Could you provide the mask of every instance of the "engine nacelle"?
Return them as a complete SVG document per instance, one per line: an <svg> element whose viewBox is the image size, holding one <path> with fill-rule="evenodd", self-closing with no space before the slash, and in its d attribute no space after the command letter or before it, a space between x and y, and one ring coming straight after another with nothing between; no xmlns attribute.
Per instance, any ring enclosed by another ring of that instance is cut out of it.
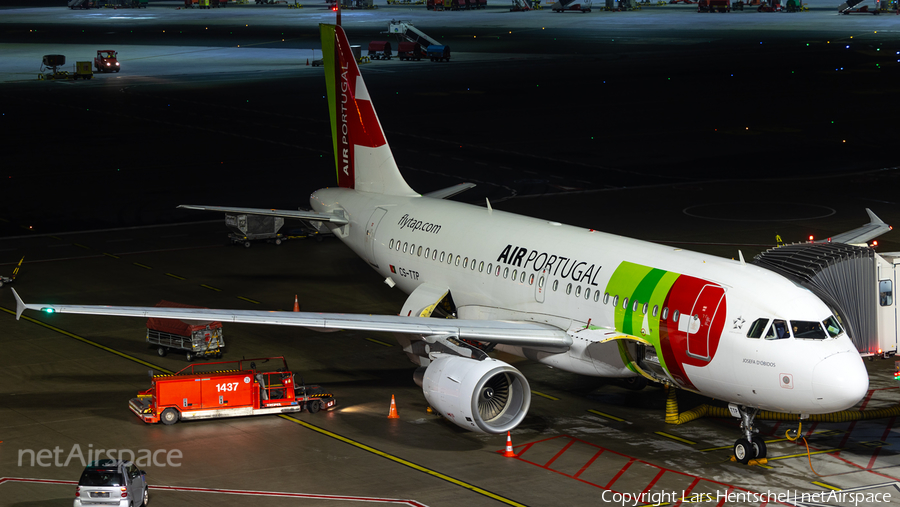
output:
<svg viewBox="0 0 900 507"><path fill-rule="evenodd" d="M504 362L490 358L478 360L442 353L436 357L422 373L421 383L425 397L433 409L460 427L481 433L501 434L516 427L526 415L530 406L531 396L530 387L525 377L515 368Z"/></svg>

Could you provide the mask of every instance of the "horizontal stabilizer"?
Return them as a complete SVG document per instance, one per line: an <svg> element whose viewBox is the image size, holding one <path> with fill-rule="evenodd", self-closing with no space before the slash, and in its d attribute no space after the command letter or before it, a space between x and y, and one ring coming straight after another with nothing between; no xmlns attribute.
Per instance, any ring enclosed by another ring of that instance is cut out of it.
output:
<svg viewBox="0 0 900 507"><path fill-rule="evenodd" d="M424 194L425 197L429 197L437 199L446 199L456 195L464 191L475 187L477 185L473 183L461 183L456 185Z"/></svg>
<svg viewBox="0 0 900 507"><path fill-rule="evenodd" d="M833 236L827 240L831 242L849 244L853 245L866 243L871 240L878 237L892 229L892 227L884 222L869 209L865 208L868 214L870 219L869 223L850 231Z"/></svg>
<svg viewBox="0 0 900 507"><path fill-rule="evenodd" d="M240 214L257 215L288 218L292 219L321 221L344 225L349 223L347 218L330 213L321 213L312 211L264 209L214 206L194 205L179 205L178 208L209 211L217 211L232 214Z"/></svg>
<svg viewBox="0 0 900 507"><path fill-rule="evenodd" d="M130 307L48 304L25 304L14 290L17 303L17 317L26 309L40 311L48 314L63 313L138 317L145 318L151 317L193 320L207 320L223 322L293 326L312 328L404 333L408 334L457 336L462 339L473 340L525 347L537 347L560 351L566 351L572 343L571 337L563 330L544 324L528 322L450 319L443 319L389 315L378 315L275 311L233 310L188 308Z"/></svg>

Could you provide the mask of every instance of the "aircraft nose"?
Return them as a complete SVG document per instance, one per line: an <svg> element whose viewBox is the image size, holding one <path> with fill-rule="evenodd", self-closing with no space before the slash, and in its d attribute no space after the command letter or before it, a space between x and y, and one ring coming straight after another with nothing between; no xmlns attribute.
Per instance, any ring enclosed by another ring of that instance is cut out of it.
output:
<svg viewBox="0 0 900 507"><path fill-rule="evenodd" d="M815 367L813 373L813 393L818 404L829 413L844 410L853 406L863 398L868 390L869 382L868 374L862 359L856 351L837 353L822 360Z"/></svg>

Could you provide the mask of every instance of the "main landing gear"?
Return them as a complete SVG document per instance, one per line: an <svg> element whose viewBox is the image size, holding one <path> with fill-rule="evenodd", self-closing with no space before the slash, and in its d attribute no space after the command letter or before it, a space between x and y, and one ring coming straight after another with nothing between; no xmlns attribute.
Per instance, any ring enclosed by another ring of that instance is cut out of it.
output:
<svg viewBox="0 0 900 507"><path fill-rule="evenodd" d="M763 439L753 427L753 423L755 416L760 412L758 408L749 409L743 406L738 406L734 404L729 404L728 408L734 417L741 419L741 423L740 428L744 435L735 442L733 449L735 460L743 464L747 464L751 459L761 459L766 457L767 453L767 448Z"/></svg>

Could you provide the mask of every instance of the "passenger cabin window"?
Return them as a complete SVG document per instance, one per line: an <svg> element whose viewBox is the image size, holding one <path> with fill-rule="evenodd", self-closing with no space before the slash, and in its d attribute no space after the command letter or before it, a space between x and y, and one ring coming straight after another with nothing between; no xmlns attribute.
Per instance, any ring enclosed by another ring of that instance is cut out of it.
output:
<svg viewBox="0 0 900 507"><path fill-rule="evenodd" d="M496 268L496 271L495 276L499 276L500 274L501 268L502 267L498 265Z"/></svg>
<svg viewBox="0 0 900 507"><path fill-rule="evenodd" d="M774 320L772 325L769 329L764 338L770 340L779 339L783 339L790 338L790 333L786 321L782 320Z"/></svg>
<svg viewBox="0 0 900 507"><path fill-rule="evenodd" d="M401 242L398 240L397 239L396 246L396 250L399 251L400 251L401 247Z"/></svg>
<svg viewBox="0 0 900 507"><path fill-rule="evenodd" d="M426 248L425 251L424 257L427 259L429 256L430 258L430 248Z"/></svg>
<svg viewBox="0 0 900 507"><path fill-rule="evenodd" d="M392 238L389 242L389 249L393 249L394 244L394 240Z"/></svg>
<svg viewBox="0 0 900 507"><path fill-rule="evenodd" d="M748 338L761 338L763 333L765 330L769 320L764 318L761 318L754 321L749 328L747 335Z"/></svg>
<svg viewBox="0 0 900 507"><path fill-rule="evenodd" d="M403 252L406 253L408 248L408 243L404 243L403 246Z"/></svg>
<svg viewBox="0 0 900 507"><path fill-rule="evenodd" d="M827 337L822 325L822 323L815 321L791 321L791 324L793 332L793 337L801 339L824 339Z"/></svg>
<svg viewBox="0 0 900 507"><path fill-rule="evenodd" d="M592 289L588 288L586 289L585 290L585 298L586 300L590 299L591 290Z"/></svg>
<svg viewBox="0 0 900 507"><path fill-rule="evenodd" d="M517 270L513 270L512 276L512 280L515 281L518 279L518 272Z"/></svg>
<svg viewBox="0 0 900 507"><path fill-rule="evenodd" d="M555 291L558 289L559 282L557 281L559 280L554 280L554 281L552 285L552 290Z"/></svg>
<svg viewBox="0 0 900 507"><path fill-rule="evenodd" d="M674 323L677 323L679 319L680 314L679 310L675 310L673 313L673 319L672 319Z"/></svg>
<svg viewBox="0 0 900 507"><path fill-rule="evenodd" d="M448 254L447 263L450 264L451 264L453 260L453 254L451 253Z"/></svg>
<svg viewBox="0 0 900 507"><path fill-rule="evenodd" d="M476 267L476 261L474 258L471 262L470 269L474 271Z"/></svg>
<svg viewBox="0 0 900 507"><path fill-rule="evenodd" d="M582 291L582 287L581 286L577 286L575 290L575 295L576 297L580 297Z"/></svg>
<svg viewBox="0 0 900 507"><path fill-rule="evenodd" d="M419 246L417 252L417 256L422 256L422 252L423 248L422 246Z"/></svg>
<svg viewBox="0 0 900 507"><path fill-rule="evenodd" d="M525 283L526 276L526 272L523 270L521 273L520 277L520 281L521 283Z"/></svg>
<svg viewBox="0 0 900 507"><path fill-rule="evenodd" d="M436 260L438 255L438 253L436 249L435 249L432 254L432 260Z"/></svg>
<svg viewBox="0 0 900 507"><path fill-rule="evenodd" d="M483 272L484 268L484 263L482 260L479 264L479 272Z"/></svg>
<svg viewBox="0 0 900 507"><path fill-rule="evenodd" d="M603 300L603 305L608 304L610 296L608 292L606 293L604 293Z"/></svg>
<svg viewBox="0 0 900 507"><path fill-rule="evenodd" d="M623 309L627 309L628 305L628 299L627 297L623 299Z"/></svg>
<svg viewBox="0 0 900 507"><path fill-rule="evenodd" d="M410 255L414 255L415 253L416 248L414 244L413 243L410 247Z"/></svg>
<svg viewBox="0 0 900 507"><path fill-rule="evenodd" d="M461 257L458 255L456 256L455 265L458 266L459 266L461 261Z"/></svg>
<svg viewBox="0 0 900 507"><path fill-rule="evenodd" d="M503 275L505 279L508 278L509 272L509 268L504 268Z"/></svg>
<svg viewBox="0 0 900 507"><path fill-rule="evenodd" d="M599 290L595 292L594 297L594 302L599 302L600 298L600 294ZM607 293L604 297L607 299L608 299L608 295Z"/></svg>
<svg viewBox="0 0 900 507"><path fill-rule="evenodd" d="M467 257L463 259L463 268L467 268L468 266L468 257Z"/></svg>
<svg viewBox="0 0 900 507"><path fill-rule="evenodd" d="M572 290L572 285L570 282L567 286L566 290L566 294L569 295L571 294Z"/></svg>
<svg viewBox="0 0 900 507"><path fill-rule="evenodd" d="M634 299L632 307L632 312L637 312L637 310L639 303L636 299L635 301Z"/></svg>
<svg viewBox="0 0 900 507"><path fill-rule="evenodd" d="M890 306L893 304L892 289L892 280L880 280L879 283L879 300L881 306Z"/></svg>
<svg viewBox="0 0 900 507"><path fill-rule="evenodd" d="M654 305L653 309L652 310L652 316L657 318L659 309L658 305Z"/></svg>
<svg viewBox="0 0 900 507"><path fill-rule="evenodd" d="M442 251L440 255L440 262L442 262L443 263L445 259L445 252Z"/></svg>
<svg viewBox="0 0 900 507"><path fill-rule="evenodd" d="M535 277L535 276L533 273L529 278L529 285L533 285ZM543 283L542 281L541 283Z"/></svg>
<svg viewBox="0 0 900 507"><path fill-rule="evenodd" d="M617 306L619 298L619 296L617 295L613 297L612 304L614 307Z"/></svg>
<svg viewBox="0 0 900 507"><path fill-rule="evenodd" d="M644 303L642 307L642 315L646 315L649 307L648 303Z"/></svg>
<svg viewBox="0 0 900 507"><path fill-rule="evenodd" d="M662 317L661 315L662 320L667 320L669 311L667 307L665 307L663 308Z"/></svg>

